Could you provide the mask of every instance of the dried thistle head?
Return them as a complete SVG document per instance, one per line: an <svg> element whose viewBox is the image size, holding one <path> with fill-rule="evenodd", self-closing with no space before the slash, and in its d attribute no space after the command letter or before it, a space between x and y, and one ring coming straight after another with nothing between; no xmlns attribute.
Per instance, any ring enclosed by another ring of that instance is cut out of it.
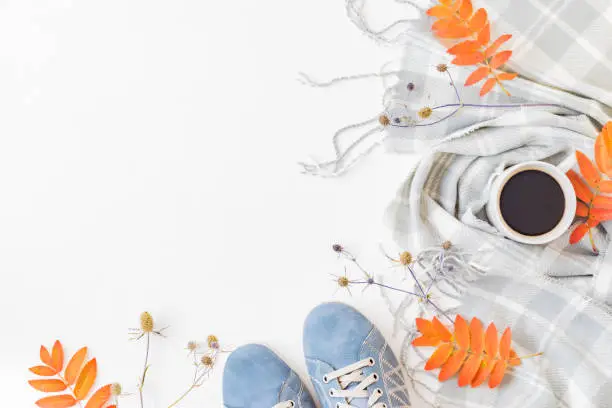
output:
<svg viewBox="0 0 612 408"><path fill-rule="evenodd" d="M445 241L442 245L442 247L444 250L448 250L451 249L452 245L451 241L447 241L449 240Z"/></svg>
<svg viewBox="0 0 612 408"><path fill-rule="evenodd" d="M416 87L414 83L413 82L409 82L411 83L408 83L406 87L408 91L412 92L413 90L414 92L415 87Z"/></svg>
<svg viewBox="0 0 612 408"><path fill-rule="evenodd" d="M337 280L338 285L342 288L346 288L349 287L350 283L350 280L345 276L339 276Z"/></svg>
<svg viewBox="0 0 612 408"><path fill-rule="evenodd" d="M381 125L386 127L387 126L390 124L390 120L388 116L384 115L380 115L378 120Z"/></svg>
<svg viewBox="0 0 612 408"><path fill-rule="evenodd" d="M118 396L122 394L122 389L121 384L117 383L114 383L112 384L110 389L111 395L116 396Z"/></svg>
<svg viewBox="0 0 612 408"><path fill-rule="evenodd" d="M422 107L418 112L418 116L423 119L427 119L428 118L432 115L433 111L430 107Z"/></svg>
<svg viewBox="0 0 612 408"><path fill-rule="evenodd" d="M192 352L196 351L199 347L198 343L195 341L189 341L187 344L187 345L186 349Z"/></svg>
<svg viewBox="0 0 612 408"><path fill-rule="evenodd" d="M406 251L405 251L401 253L399 259L399 263L404 266L407 266L411 264L413 260L412 254L410 252Z"/></svg>
<svg viewBox="0 0 612 408"><path fill-rule="evenodd" d="M214 335L209 335L207 339L207 343L209 348L214 349L218 349L219 347L219 342L218 338Z"/></svg>
<svg viewBox="0 0 612 408"><path fill-rule="evenodd" d="M141 313L140 318L140 324L141 330L145 333L149 333L153 332L154 328L154 322L151 314L150 313L145 311L146 312Z"/></svg>
<svg viewBox="0 0 612 408"><path fill-rule="evenodd" d="M439 72L443 73L448 71L448 67L447 65L442 63L443 64L438 64L436 68L438 72Z"/></svg>
<svg viewBox="0 0 612 408"><path fill-rule="evenodd" d="M206 366L204 367L212 368L214 365L214 360L211 356L207 355L203 355L205 356L202 356L200 362L201 360L202 365Z"/></svg>
<svg viewBox="0 0 612 408"><path fill-rule="evenodd" d="M332 246L332 250L337 253L342 253L344 250L343 246L339 244L335 244Z"/></svg>

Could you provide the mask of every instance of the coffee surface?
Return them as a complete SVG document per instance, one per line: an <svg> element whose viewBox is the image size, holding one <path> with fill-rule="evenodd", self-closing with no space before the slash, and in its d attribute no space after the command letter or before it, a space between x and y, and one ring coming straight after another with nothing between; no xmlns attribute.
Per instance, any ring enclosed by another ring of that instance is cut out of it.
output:
<svg viewBox="0 0 612 408"><path fill-rule="evenodd" d="M500 208L502 217L510 228L521 234L528 236L537 236L545 234L553 230L562 219L565 209L565 198L561 187L555 179L547 173L537 170L524 170L512 176L503 187L500 196Z"/></svg>

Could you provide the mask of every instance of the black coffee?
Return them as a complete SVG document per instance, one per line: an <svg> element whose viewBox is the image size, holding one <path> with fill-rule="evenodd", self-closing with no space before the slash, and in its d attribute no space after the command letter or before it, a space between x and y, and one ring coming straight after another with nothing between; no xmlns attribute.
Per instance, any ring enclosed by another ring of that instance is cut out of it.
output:
<svg viewBox="0 0 612 408"><path fill-rule="evenodd" d="M530 236L538 236L549 232L555 228L562 219L565 209L565 197L561 187L555 179L547 173L537 170L526 170L515 174L504 184L500 197L500 208L502 217L510 228L523 235Z"/></svg>

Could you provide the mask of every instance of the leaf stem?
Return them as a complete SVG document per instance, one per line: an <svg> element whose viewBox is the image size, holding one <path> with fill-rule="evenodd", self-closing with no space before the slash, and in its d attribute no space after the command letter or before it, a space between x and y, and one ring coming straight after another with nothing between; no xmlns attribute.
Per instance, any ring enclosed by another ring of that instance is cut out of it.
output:
<svg viewBox="0 0 612 408"><path fill-rule="evenodd" d="M148 368L148 364L150 349L150 334L148 331L146 334L146 348L144 364L143 372L138 389L139 393L140 405L141 408L144 408L143 391L145 380L146 375Z"/></svg>
<svg viewBox="0 0 612 408"><path fill-rule="evenodd" d="M539 353L530 354L525 356L512 358L507 361L522 360L537 357L541 356L545 353L541 352L537 352Z"/></svg>

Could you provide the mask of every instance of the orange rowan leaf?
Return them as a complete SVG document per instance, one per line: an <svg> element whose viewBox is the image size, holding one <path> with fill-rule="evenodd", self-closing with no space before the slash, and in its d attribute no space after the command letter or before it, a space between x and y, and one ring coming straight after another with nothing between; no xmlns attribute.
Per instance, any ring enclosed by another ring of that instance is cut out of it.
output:
<svg viewBox="0 0 612 408"><path fill-rule="evenodd" d="M450 28L448 27L459 25L460 21L456 19L452 18L448 18L450 19L443 19L435 21L432 25L432 31L437 32L435 31L446 30Z"/></svg>
<svg viewBox="0 0 612 408"><path fill-rule="evenodd" d="M51 360L51 365L57 372L61 372L63 366L64 356L63 347L58 339L54 344L52 349Z"/></svg>
<svg viewBox="0 0 612 408"><path fill-rule="evenodd" d="M592 208L590 214L590 218L598 223L603 221L607 221L612 219L612 209L611 209Z"/></svg>
<svg viewBox="0 0 612 408"><path fill-rule="evenodd" d="M480 93L480 97L484 96L490 92L493 88L497 82L496 81L494 78L489 78L482 87Z"/></svg>
<svg viewBox="0 0 612 408"><path fill-rule="evenodd" d="M513 52L510 50L506 50L508 51L503 51L496 54L492 57L489 63L489 65L492 69L496 69L500 67L508 61L512 55Z"/></svg>
<svg viewBox="0 0 612 408"><path fill-rule="evenodd" d="M432 370L441 367L449 358L453 350L452 344L448 343L444 343L437 348L427 362L425 366L425 370Z"/></svg>
<svg viewBox="0 0 612 408"><path fill-rule="evenodd" d="M474 52L476 53L470 53L457 55L455 59L451 62L454 64L460 66L465 66L474 65L484 61L484 57L482 53Z"/></svg>
<svg viewBox="0 0 612 408"><path fill-rule="evenodd" d="M77 400L83 400L88 394L95 381L97 374L97 363L95 358L86 363L76 381L74 389L74 394Z"/></svg>
<svg viewBox="0 0 612 408"><path fill-rule="evenodd" d="M447 50L448 54L454 55L467 54L477 52L480 47L477 41L470 40L466 40L455 45Z"/></svg>
<svg viewBox="0 0 612 408"><path fill-rule="evenodd" d="M458 13L461 19L466 20L471 16L473 12L473 8L472 1L470 0L463 0L459 8Z"/></svg>
<svg viewBox="0 0 612 408"><path fill-rule="evenodd" d="M470 346L470 335L469 328L467 323L461 315L457 315L455 321L455 327L454 325L455 331L454 336L457 343L460 349L464 350L468 350Z"/></svg>
<svg viewBox="0 0 612 408"><path fill-rule="evenodd" d="M486 358L481 361L481 362L477 372L472 381L471 386L474 388L480 386L487 378L493 369L493 365L494 361Z"/></svg>
<svg viewBox="0 0 612 408"><path fill-rule="evenodd" d="M591 188L597 188L599 183L601 180L601 175L595 166L589 158L585 154L580 151L576 151L576 158L582 175L584 179L588 184Z"/></svg>
<svg viewBox="0 0 612 408"><path fill-rule="evenodd" d="M470 86L475 84L479 82L485 78L489 75L490 69L487 67L481 67L477 69L466 79L465 86Z"/></svg>
<svg viewBox="0 0 612 408"><path fill-rule="evenodd" d="M465 363L462 368L459 375L458 384L461 387L467 386L471 383L475 376L479 368L482 359L481 355L475 353L470 356Z"/></svg>
<svg viewBox="0 0 612 408"><path fill-rule="evenodd" d="M502 72L497 74L497 79L501 81L507 81L512 80L518 76L518 73L510 73Z"/></svg>
<svg viewBox="0 0 612 408"><path fill-rule="evenodd" d="M83 347L76 352L70 360L66 367L65 374L65 378L68 384L71 385L75 382L85 359L87 354L87 347Z"/></svg>
<svg viewBox="0 0 612 408"><path fill-rule="evenodd" d="M470 323L470 333L471 347L473 352L477 354L481 354L484 348L484 332L482 324L480 320L476 318L473 318Z"/></svg>
<svg viewBox="0 0 612 408"><path fill-rule="evenodd" d="M502 35L495 40L485 51L485 57L488 58L492 57L499 49L503 44L512 38L512 35L508 34L504 34L506 35Z"/></svg>
<svg viewBox="0 0 612 408"><path fill-rule="evenodd" d="M588 217L589 211L589 209L586 204L580 201L577 201L576 212L576 214L575 215L579 217Z"/></svg>
<svg viewBox="0 0 612 408"><path fill-rule="evenodd" d="M463 349L455 351L448 359L441 369L438 377L439 381L444 382L457 373L463 364L467 355L467 351Z"/></svg>
<svg viewBox="0 0 612 408"><path fill-rule="evenodd" d="M451 9L447 7L441 6L435 6L427 10L427 15L438 18L444 18L452 16L453 13Z"/></svg>
<svg viewBox="0 0 612 408"><path fill-rule="evenodd" d="M67 388L67 384L63 381L58 379L43 379L39 380L31 380L27 382L34 388L39 391L46 392L56 392L63 391Z"/></svg>
<svg viewBox="0 0 612 408"><path fill-rule="evenodd" d="M503 333L499 344L499 353L500 357L504 360L508 360L510 358L511 342L511 338L512 336L510 327L507 327Z"/></svg>
<svg viewBox="0 0 612 408"><path fill-rule="evenodd" d="M439 337L442 341L446 342L450 341L452 337L452 333L442 324L438 318L434 316L432 320L432 324L434 329L435 329L438 339Z"/></svg>
<svg viewBox="0 0 612 408"><path fill-rule="evenodd" d="M601 132L598 136L595 143L595 159L599 170L607 175L612 177L612 155L611 157L612 149L612 122L608 122L603 128Z"/></svg>
<svg viewBox="0 0 612 408"><path fill-rule="evenodd" d="M469 27L472 33L478 33L484 28L488 21L488 16L486 11L484 8L480 8L472 17L469 23Z"/></svg>
<svg viewBox="0 0 612 408"><path fill-rule="evenodd" d="M507 364L504 360L498 360L495 364L491 373L488 384L490 388L495 388L500 385L506 372Z"/></svg>
<svg viewBox="0 0 612 408"><path fill-rule="evenodd" d="M593 193L578 174L574 170L569 170L566 174L570 180L574 188L577 197L585 203L589 203L593 198Z"/></svg>
<svg viewBox="0 0 612 408"><path fill-rule="evenodd" d="M42 346L41 345L40 352L40 358L43 363L48 366L53 367L51 356L49 352L46 347Z"/></svg>
<svg viewBox="0 0 612 408"><path fill-rule="evenodd" d="M73 406L77 404L77 402L73 396L69 395L55 395L57 396L52 396L40 399L35 403L41 408L68 408Z"/></svg>
<svg viewBox="0 0 612 408"><path fill-rule="evenodd" d="M107 401L111 398L111 384L102 387L95 392L91 397L85 406L85 408L102 408Z"/></svg>
<svg viewBox="0 0 612 408"><path fill-rule="evenodd" d="M117 406L115 405L109 405L105 408L117 408Z"/></svg>
<svg viewBox="0 0 612 408"><path fill-rule="evenodd" d="M437 334L435 329L434 328L433 323L426 319L420 318L416 318L416 326L419 331L423 336L432 337L437 337Z"/></svg>
<svg viewBox="0 0 612 408"><path fill-rule="evenodd" d="M488 44L490 41L490 34L491 36L490 28L490 24L487 24L480 32L478 35L477 40L478 43L483 46Z"/></svg>
<svg viewBox="0 0 612 408"><path fill-rule="evenodd" d="M445 29L439 29L436 33L437 37L448 39L456 39L463 38L469 35L470 33L469 29L464 26L458 25L451 25Z"/></svg>
<svg viewBox="0 0 612 408"><path fill-rule="evenodd" d="M604 209L612 209L612 197L608 197L600 195L597 196L592 199L592 205L597 208Z"/></svg>
<svg viewBox="0 0 612 408"><path fill-rule="evenodd" d="M416 347L434 347L438 346L441 342L440 338L435 337L421 336L413 340L412 345Z"/></svg>
<svg viewBox="0 0 612 408"><path fill-rule="evenodd" d="M599 188L600 192L608 194L612 194L612 181L608 180L601 180L599 184Z"/></svg>
<svg viewBox="0 0 612 408"><path fill-rule="evenodd" d="M53 376L57 373L56 372L53 368L46 366L34 366L29 368L29 372L30 371L35 374L41 376Z"/></svg>
<svg viewBox="0 0 612 408"><path fill-rule="evenodd" d="M497 354L498 350L498 336L497 329L494 323L491 323L487 328L485 334L484 347L485 351L490 358L494 358Z"/></svg>
<svg viewBox="0 0 612 408"><path fill-rule="evenodd" d="M575 244L582 240L582 239L588 232L590 228L585 224L579 224L573 231L570 236L570 237L569 241L571 245Z"/></svg>

